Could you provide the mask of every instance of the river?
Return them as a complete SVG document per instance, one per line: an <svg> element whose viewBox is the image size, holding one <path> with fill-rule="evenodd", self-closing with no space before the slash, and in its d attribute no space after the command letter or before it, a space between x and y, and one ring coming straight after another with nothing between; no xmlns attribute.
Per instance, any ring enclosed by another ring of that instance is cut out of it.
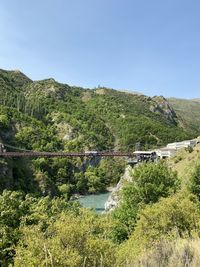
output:
<svg viewBox="0 0 200 267"><path fill-rule="evenodd" d="M104 205L108 198L111 193L112 192L108 192L106 193L91 195L87 195L80 198L78 200L83 207L95 209L97 213L101 213L105 210Z"/></svg>

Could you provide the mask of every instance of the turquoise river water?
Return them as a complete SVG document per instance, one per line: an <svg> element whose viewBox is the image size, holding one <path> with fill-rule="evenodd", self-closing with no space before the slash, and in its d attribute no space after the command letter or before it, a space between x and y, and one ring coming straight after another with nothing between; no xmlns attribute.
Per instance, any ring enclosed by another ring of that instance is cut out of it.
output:
<svg viewBox="0 0 200 267"><path fill-rule="evenodd" d="M105 210L104 208L105 202L106 202L108 198L111 193L109 192L105 193L93 195L90 195L84 196L78 199L78 200L81 204L83 207L95 209L97 213L100 213L104 211Z"/></svg>

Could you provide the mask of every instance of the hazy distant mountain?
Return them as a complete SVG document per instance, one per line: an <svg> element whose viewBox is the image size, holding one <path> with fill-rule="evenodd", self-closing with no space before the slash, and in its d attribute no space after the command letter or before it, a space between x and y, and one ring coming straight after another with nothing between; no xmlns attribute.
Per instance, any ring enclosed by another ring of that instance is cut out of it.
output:
<svg viewBox="0 0 200 267"><path fill-rule="evenodd" d="M137 95L145 95L143 93L136 91L132 90L134 91L131 90L122 89L118 90L118 91L127 93Z"/></svg>
<svg viewBox="0 0 200 267"><path fill-rule="evenodd" d="M191 99L196 102L200 102L200 98L194 98L196 99Z"/></svg>

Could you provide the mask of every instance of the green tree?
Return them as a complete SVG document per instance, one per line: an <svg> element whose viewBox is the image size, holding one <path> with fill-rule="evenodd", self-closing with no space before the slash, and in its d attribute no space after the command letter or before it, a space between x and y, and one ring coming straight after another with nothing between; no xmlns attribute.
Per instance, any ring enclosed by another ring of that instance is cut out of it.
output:
<svg viewBox="0 0 200 267"><path fill-rule="evenodd" d="M101 177L101 181L106 185L108 186L114 184L114 185L119 181L121 177L124 172L125 168L125 161L123 160L115 159L111 158L107 158L105 159L101 159L100 163L97 170L98 176Z"/></svg>
<svg viewBox="0 0 200 267"><path fill-rule="evenodd" d="M9 124L9 120L7 116L2 114L1 116L0 114L0 127L7 128Z"/></svg>
<svg viewBox="0 0 200 267"><path fill-rule="evenodd" d="M105 190L105 184L103 184L102 180L101 182L101 177L98 176L97 170L93 167L89 166L87 169L87 171L85 173L85 177L87 178L88 192L90 193L101 192Z"/></svg>
<svg viewBox="0 0 200 267"><path fill-rule="evenodd" d="M146 204L155 203L162 197L166 197L174 193L179 187L179 181L176 173L170 170L164 162L160 162L158 163L145 163L140 165L133 170L132 177L132 181L124 184L121 194L121 198L119 207L114 211L113 215L116 220L120 223L116 225L115 238L119 241L123 241L133 229L136 222L138 211Z"/></svg>
<svg viewBox="0 0 200 267"><path fill-rule="evenodd" d="M0 242L0 265L4 267L8 266L9 263L12 263L15 252L14 246L18 243L21 236L21 227L28 225L32 227L34 225L39 225L41 229L46 229L51 220L56 220L56 217L63 211L70 211L74 213L74 215L79 214L79 205L74 202L68 202L64 199L52 199L52 201L49 197L41 198L36 198L25 194L21 192L9 191L5 190L0 197Z"/></svg>
<svg viewBox="0 0 200 267"><path fill-rule="evenodd" d="M22 230L23 236L20 242L16 248L15 266L41 266L75 267L84 266L91 267L96 266L115 267L115 246L108 238L108 233L110 226L109 220L108 222L106 218L100 218L90 212L82 211L80 215L76 216L74 213L66 212L62 213L57 219L51 222L45 231L38 227L24 227Z"/></svg>
<svg viewBox="0 0 200 267"><path fill-rule="evenodd" d="M13 245L14 245L18 242L19 238L19 229L21 218L27 213L28 207L23 201L25 195L19 192L15 192L7 191L5 190L1 196L0 194L0 241L1 239L0 246L0 265L3 266L7 266L8 263L12 261L12 256L13 258L14 252Z"/></svg>

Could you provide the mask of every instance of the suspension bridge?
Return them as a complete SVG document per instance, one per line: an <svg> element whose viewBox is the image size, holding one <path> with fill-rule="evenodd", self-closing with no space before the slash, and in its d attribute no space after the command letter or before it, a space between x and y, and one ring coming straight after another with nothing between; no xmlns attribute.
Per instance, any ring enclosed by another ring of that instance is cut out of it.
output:
<svg viewBox="0 0 200 267"><path fill-rule="evenodd" d="M133 152L110 151L92 151L72 152L44 152L28 150L5 144L0 143L0 157L7 158L14 158L29 157L27 158L44 157L50 158L57 157L118 157L137 158L138 160L138 157L143 160L148 159L154 159L156 155L157 154L153 151ZM11 149L16 151L7 151L7 149L11 150Z"/></svg>

